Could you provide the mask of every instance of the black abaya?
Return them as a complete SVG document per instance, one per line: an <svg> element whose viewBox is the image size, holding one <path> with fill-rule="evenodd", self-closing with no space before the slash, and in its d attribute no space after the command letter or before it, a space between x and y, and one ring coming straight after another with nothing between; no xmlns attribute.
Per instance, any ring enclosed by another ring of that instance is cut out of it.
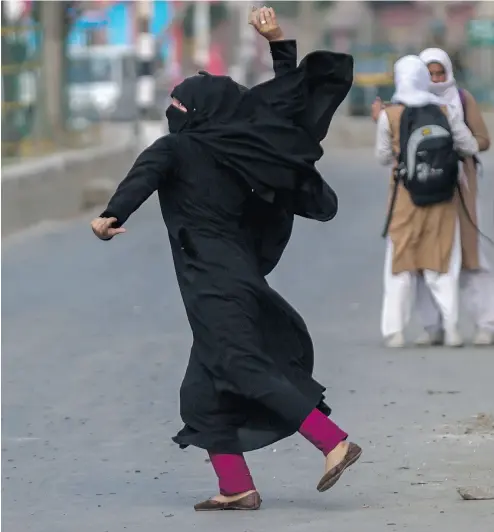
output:
<svg viewBox="0 0 494 532"><path fill-rule="evenodd" d="M351 86L353 78L353 60L350 56L342 54L330 54L332 60L323 62L324 67L319 70L315 67L319 53L309 55L313 62L305 60L306 74L306 89L302 114L298 119L318 142L326 136L334 112L346 96ZM288 207L280 193L273 204L268 204L255 195L247 209L248 224L256 238L258 255L261 262L262 273L266 276L273 270L279 261L291 235L295 213L304 216L303 210L297 210L295 206ZM279 77L295 70L297 66L297 47L294 39L270 42L275 77ZM326 204L333 204L333 217L337 212L337 198L324 186L318 191ZM283 92L275 94L275 100L279 101Z"/></svg>
<svg viewBox="0 0 494 532"><path fill-rule="evenodd" d="M318 406L328 414L328 408L322 403L324 387L312 379L313 359L312 343L303 319L264 280L258 233L250 226L252 198L263 197L274 208L280 207L293 222L293 213L326 220L334 205L334 194L314 169L312 159L317 152L311 132L298 116L277 103L275 86L268 84L273 110L261 117L256 110L269 106L262 91L238 98L229 81L222 87L231 92L230 106L219 106L220 113L214 113L220 82L206 80L214 85L211 91L191 92L194 101L185 101L190 94L183 91L181 102L195 109L193 128L160 138L140 155L125 180L121 183L102 216L115 216L119 226L157 189L162 212L168 231L177 277L194 340L188 367L180 391L180 408L185 427L173 439L182 446L194 445L218 453L237 453L260 448L296 432L309 413ZM261 132L263 120L267 130L263 134L264 150L257 159L254 151L250 169L246 164L249 147L258 148L256 134ZM309 148L293 155L283 152L283 142L295 143ZM294 86L306 83L307 71L296 71ZM290 90L290 79L278 91ZM277 263L281 250L270 253ZM244 131L234 127L243 123ZM274 134L281 130L282 140ZM298 96L287 94L296 102ZM269 256L269 245L264 244Z"/></svg>

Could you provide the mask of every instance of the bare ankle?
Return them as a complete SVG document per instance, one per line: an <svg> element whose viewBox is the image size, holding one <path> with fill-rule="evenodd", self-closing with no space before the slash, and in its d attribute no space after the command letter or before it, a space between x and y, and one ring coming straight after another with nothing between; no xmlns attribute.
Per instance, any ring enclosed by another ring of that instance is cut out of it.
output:
<svg viewBox="0 0 494 532"><path fill-rule="evenodd" d="M346 452L348 445L349 445L347 441L341 441L341 442L337 444L335 448L333 450L329 452L327 456L331 456L329 455L335 456L342 453L342 452Z"/></svg>
<svg viewBox="0 0 494 532"><path fill-rule="evenodd" d="M247 496L252 493L257 492L255 491L257 490L254 489L250 490L233 495L224 495L220 494L213 497L212 499L219 502L231 502L239 500Z"/></svg>
<svg viewBox="0 0 494 532"><path fill-rule="evenodd" d="M330 470L341 462L345 457L347 453L349 444L345 441L342 441L329 453L326 456L326 471Z"/></svg>

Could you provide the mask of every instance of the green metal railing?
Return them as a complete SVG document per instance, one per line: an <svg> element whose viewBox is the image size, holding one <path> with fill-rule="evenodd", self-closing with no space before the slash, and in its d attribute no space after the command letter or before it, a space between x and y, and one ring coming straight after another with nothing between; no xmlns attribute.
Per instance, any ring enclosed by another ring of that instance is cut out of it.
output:
<svg viewBox="0 0 494 532"><path fill-rule="evenodd" d="M19 26L7 27L3 26L1 30L2 50L2 64L1 68L2 84L2 157L17 157L21 155L23 139L33 138L33 129L36 121L37 101L40 72L41 31L38 27L32 25L29 29Z"/></svg>
<svg viewBox="0 0 494 532"><path fill-rule="evenodd" d="M44 70L42 60L43 32L41 26L33 23L28 25L1 26L2 55L1 76L2 88L2 136L1 141L2 165L28 157L40 156L56 151L78 147L89 142L97 142L99 130L97 123L86 124L82 129L74 130L69 126L73 121L72 112L63 100L60 104L64 111L64 122L61 126L62 131L56 131L53 125L49 123L46 115ZM68 92L68 88L64 82L64 94Z"/></svg>

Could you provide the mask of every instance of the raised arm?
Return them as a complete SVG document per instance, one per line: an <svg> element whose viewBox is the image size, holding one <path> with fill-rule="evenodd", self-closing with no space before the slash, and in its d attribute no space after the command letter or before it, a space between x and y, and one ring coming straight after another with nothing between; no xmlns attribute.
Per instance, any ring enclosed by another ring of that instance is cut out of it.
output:
<svg viewBox="0 0 494 532"><path fill-rule="evenodd" d="M262 7L264 8L253 8L249 17L249 22L256 30L261 35L269 42L271 55L273 60L273 66L275 77L282 75L291 70L295 69L297 65L297 48L295 40L285 40L283 32L277 21L276 14L273 8Z"/></svg>
<svg viewBox="0 0 494 532"><path fill-rule="evenodd" d="M119 185L104 212L92 224L93 230L99 238L106 240L123 231L119 229L134 212L170 177L173 170L173 144L170 136L165 136L158 139L141 153L125 178Z"/></svg>
<svg viewBox="0 0 494 532"><path fill-rule="evenodd" d="M282 75L291 70L295 69L297 65L297 46L295 40L275 40L270 42L270 49L273 61L273 66L275 77Z"/></svg>
<svg viewBox="0 0 494 532"><path fill-rule="evenodd" d="M255 242L256 253L260 270L263 276L269 275L279 262L290 239L294 222L294 213L288 211L282 203L269 204L259 199L253 198L247 208L246 213L247 222ZM295 40L285 40L283 33L276 19L275 11L271 8L253 8L248 21L256 30L262 36L269 42L275 76L280 76L296 68L297 64L297 49Z"/></svg>

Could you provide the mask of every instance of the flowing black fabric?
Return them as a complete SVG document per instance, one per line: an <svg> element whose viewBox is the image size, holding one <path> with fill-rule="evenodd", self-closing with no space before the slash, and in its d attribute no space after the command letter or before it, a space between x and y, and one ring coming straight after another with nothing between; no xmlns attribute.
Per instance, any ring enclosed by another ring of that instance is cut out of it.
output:
<svg viewBox="0 0 494 532"><path fill-rule="evenodd" d="M119 186L102 216L115 216L120 226L156 189L169 236L177 279L193 335L193 344L186 373L180 389L180 412L185 427L172 439L183 448L192 445L218 453L238 453L260 448L296 432L307 415L316 407L328 415L330 410L324 402L325 387L312 378L314 353L311 339L303 319L264 279L265 260L273 260L286 244L263 238L262 231L270 221L276 228L272 236L289 234L295 207L305 215L326 219L335 207L330 195L319 203L312 198L318 186L324 188L324 181L312 165L319 152L317 133L324 130L320 117L329 117L326 111L302 117L300 98L310 110L309 95L318 93L307 81L308 69L299 67L278 76L274 81L294 74L293 80L274 85L266 84L247 90L228 79L204 75L187 80L172 93L187 109L185 125L181 123L183 115L173 114L178 121L177 133L160 138L140 155L127 176ZM256 226L255 207L262 205L264 215L260 224ZM326 90L330 89L330 77L322 77L318 83L326 83ZM255 149L265 141L264 148L257 155ZM333 94L325 102L336 102ZM300 194L305 182L306 194ZM285 105L291 97L293 106Z"/></svg>
<svg viewBox="0 0 494 532"><path fill-rule="evenodd" d="M180 131L181 136L187 136L207 149L216 161L238 175L265 201L274 202L278 193L296 215L327 222L337 214L337 196L324 180L314 166L324 153L319 143L326 135L333 115L349 91L353 78L353 60L351 56L320 51L309 54L298 67L247 91L229 77L204 74L188 78L171 92L188 110L187 122Z"/></svg>
<svg viewBox="0 0 494 532"><path fill-rule="evenodd" d="M313 137L320 141L326 135L334 112L347 94L352 81L353 62L351 57L341 54L332 54L326 57L322 63L325 69L319 72L314 67L310 60L305 63L307 71L305 78L307 88L304 114L296 117L299 124L303 124ZM290 239L294 222L294 214L304 214L297 211L297 202L290 203L287 199L289 195L283 195L278 192L274 203L270 207L265 201L260 201L254 195L246 209L246 217L255 237L257 253L259 258L263 275L267 275L276 267ZM270 43L275 76L279 77L295 70L297 66L297 52L296 41L287 40ZM268 88L272 91L268 98L282 109L286 104L282 96L284 87L277 87L277 93L273 91L271 83ZM332 198L337 206L337 196L332 197L325 186L316 187L311 193L328 198L327 203ZM308 57L319 58L319 51Z"/></svg>

